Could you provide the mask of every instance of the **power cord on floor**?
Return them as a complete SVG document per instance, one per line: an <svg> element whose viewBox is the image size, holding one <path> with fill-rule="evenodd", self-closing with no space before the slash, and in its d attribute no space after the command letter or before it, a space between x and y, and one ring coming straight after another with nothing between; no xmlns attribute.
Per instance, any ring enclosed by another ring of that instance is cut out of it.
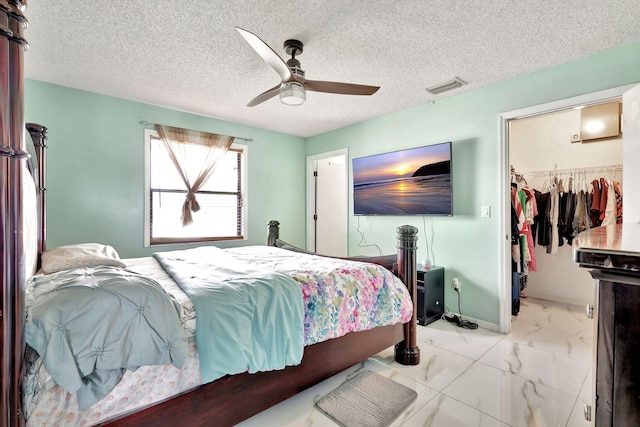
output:
<svg viewBox="0 0 640 427"><path fill-rule="evenodd" d="M459 288L454 288L455 292L457 293L458 301L458 314L448 313L445 312L442 317L446 320L457 325L459 327L470 329L477 329L479 324L467 320L463 320L461 316L460 299Z"/></svg>

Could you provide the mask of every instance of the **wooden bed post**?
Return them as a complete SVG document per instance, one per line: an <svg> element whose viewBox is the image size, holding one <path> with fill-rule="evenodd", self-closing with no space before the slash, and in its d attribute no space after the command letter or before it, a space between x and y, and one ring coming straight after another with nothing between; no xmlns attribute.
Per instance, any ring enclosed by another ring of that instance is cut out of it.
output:
<svg viewBox="0 0 640 427"><path fill-rule="evenodd" d="M270 246L276 246L276 240L279 239L279 222L275 220L272 220L268 222L268 226L267 245Z"/></svg>
<svg viewBox="0 0 640 427"><path fill-rule="evenodd" d="M416 253L417 246L416 245L418 229L410 225L405 225L397 228L398 254L398 275L408 288L414 309L411 320L404 325L404 332L405 340L395 345L395 360L399 363L405 365L418 365L420 362L420 351L417 345L416 333L417 311L417 299L416 270L417 266Z"/></svg>
<svg viewBox="0 0 640 427"><path fill-rule="evenodd" d="M38 253L41 254L46 250L46 187L45 183L46 173L45 168L46 162L44 161L48 129L44 126L34 123L27 123L26 127L31 137L35 147L38 167L38 176L36 177L38 186L38 225L39 234L38 239Z"/></svg>
<svg viewBox="0 0 640 427"><path fill-rule="evenodd" d="M22 426L24 422L20 409L22 357L24 350L23 328L24 324L24 288L27 277L24 252L22 175L24 168L22 163L28 158L24 138L24 77L23 56L28 44L21 34L27 23L22 11L27 3L17 0L0 0L0 83L0 281L2 289L0 303L0 373L1 377L0 410L0 426Z"/></svg>

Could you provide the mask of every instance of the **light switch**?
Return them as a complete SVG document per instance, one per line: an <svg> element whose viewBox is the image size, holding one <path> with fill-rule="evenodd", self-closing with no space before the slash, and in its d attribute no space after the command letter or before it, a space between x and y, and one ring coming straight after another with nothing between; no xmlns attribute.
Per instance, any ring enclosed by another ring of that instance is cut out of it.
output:
<svg viewBox="0 0 640 427"><path fill-rule="evenodd" d="M489 218L491 215L491 210L490 206L482 206L481 209L481 217L485 218Z"/></svg>

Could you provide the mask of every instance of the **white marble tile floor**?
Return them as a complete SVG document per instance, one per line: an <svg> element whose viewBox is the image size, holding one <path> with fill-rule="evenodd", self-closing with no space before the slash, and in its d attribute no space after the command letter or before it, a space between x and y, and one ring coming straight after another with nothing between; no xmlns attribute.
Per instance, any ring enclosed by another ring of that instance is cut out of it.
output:
<svg viewBox="0 0 640 427"><path fill-rule="evenodd" d="M523 300L519 315L512 318L512 333L505 335L483 329L468 330L441 319L425 327L419 325L418 340L421 353L421 363L416 366L403 366L393 361L393 348L388 349L357 365L241 423L239 427L336 427L336 423L314 408L314 403L321 397L361 370L368 369L390 378L417 391L419 397L392 425L392 427L465 427L470 426L493 427L589 427L583 416L583 405L591 398L592 382L593 326L581 307L528 298Z"/></svg>

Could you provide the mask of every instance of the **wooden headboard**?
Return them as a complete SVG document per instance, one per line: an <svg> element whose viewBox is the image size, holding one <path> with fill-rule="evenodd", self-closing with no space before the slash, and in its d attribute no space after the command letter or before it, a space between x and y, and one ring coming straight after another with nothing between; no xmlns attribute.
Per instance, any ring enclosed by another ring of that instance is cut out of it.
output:
<svg viewBox="0 0 640 427"><path fill-rule="evenodd" d="M279 222L275 220L270 220L268 226L267 245L278 247L297 252L315 254L315 253L299 248L284 241L279 238ZM395 253L390 255L370 256L364 257L338 257L344 259L358 261L368 262L380 265L393 272L393 274L398 275L398 265L397 263L398 257Z"/></svg>

